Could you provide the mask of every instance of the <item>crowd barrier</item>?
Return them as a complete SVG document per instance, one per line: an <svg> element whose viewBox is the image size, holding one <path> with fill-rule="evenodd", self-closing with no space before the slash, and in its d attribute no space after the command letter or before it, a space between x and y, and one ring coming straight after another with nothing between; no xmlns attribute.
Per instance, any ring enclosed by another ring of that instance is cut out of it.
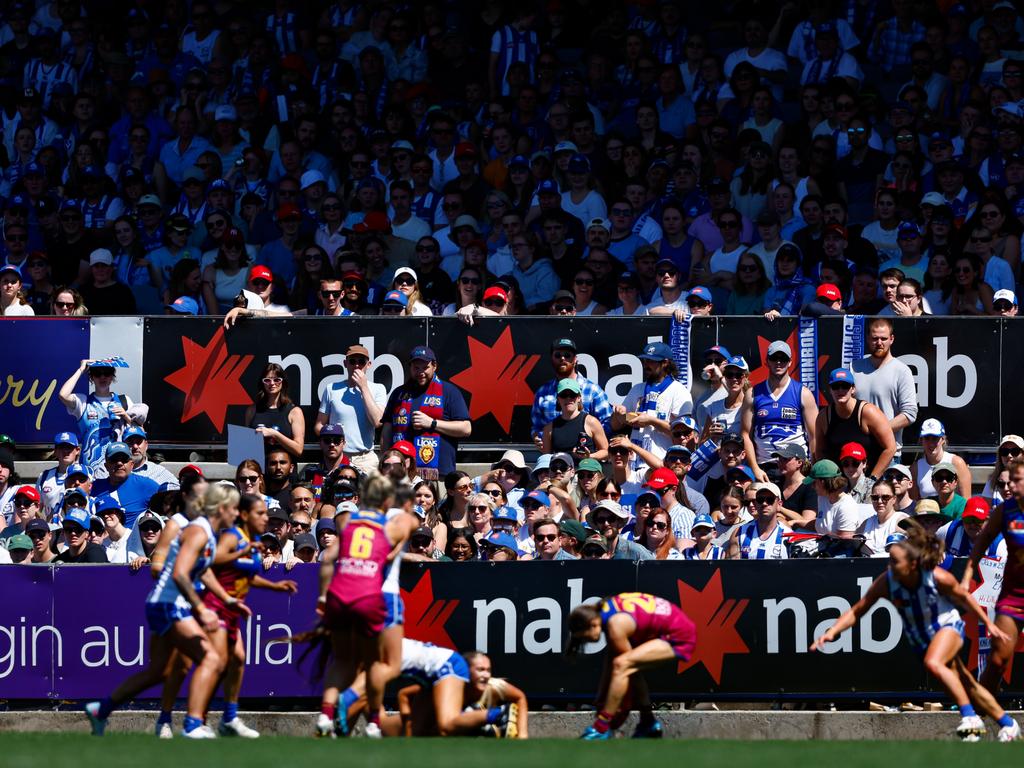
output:
<svg viewBox="0 0 1024 768"><path fill-rule="evenodd" d="M216 318L153 317L84 320L10 319L0 323L0 344L15 352L4 357L0 397L0 429L23 444L46 444L55 432L74 427L56 393L82 357L123 356L129 366L119 370L114 390L151 405L148 432L153 443L224 444L228 423L241 424L266 362L278 362L287 369L292 397L312 424L322 391L345 377L344 350L356 342L370 349L375 362L370 377L391 390L402 381L408 353L418 344L431 344L440 359L439 374L463 390L473 422L472 443L530 442L530 408L535 390L552 377L549 352L552 340L566 336L576 341L581 372L603 386L615 404L643 377L638 352L650 340L670 341L671 321L667 318L579 318L525 317L484 319L469 327L452 318L307 318L244 321L226 332ZM1024 432L1024 413L1014 402L1016 389L1003 384L1024 380L1024 322L997 318L897 318L894 352L914 370L921 409L916 425L905 431L905 442L916 442L917 426L927 417L941 418L954 445L990 449L1002 434ZM698 374L703 350L717 342L748 358L753 384L766 379L765 354L771 340L787 339L795 352L794 375L816 384L818 393L826 392L827 374L845 358L860 356L863 341L842 318L825 318L802 326L795 317L770 322L750 317L695 318L689 333L690 384L696 398L707 387Z"/></svg>
<svg viewBox="0 0 1024 768"><path fill-rule="evenodd" d="M600 675L600 644L571 660L564 656L567 614L581 602L614 593L636 590L662 596L681 606L697 625L698 643L693 659L649 678L657 700L737 699L904 699L932 695L936 688L901 637L901 622L893 606L884 600L822 653L808 651L812 643L838 615L860 597L886 565L882 560L769 561L765 562L599 562L403 564L402 580L407 636L462 650L482 649L492 656L495 670L538 699L591 701ZM143 598L152 584L146 568L133 575L126 567L73 565L53 567L1 566L0 579L5 597L0 606L0 699L65 700L101 695L147 662ZM302 648L277 641L313 627L318 566L301 564L286 575L279 565L268 574L271 579L295 578L301 586L296 596L253 589L247 601L254 613L243 629L248 658L243 695L248 698L299 698L316 695L309 667L296 664ZM977 626L969 624L964 656L973 670L985 648L979 650ZM1009 697L1024 694L1024 676L1015 670L1006 688ZM976 594L984 604L993 601L982 589ZM155 688L142 698L158 696Z"/></svg>

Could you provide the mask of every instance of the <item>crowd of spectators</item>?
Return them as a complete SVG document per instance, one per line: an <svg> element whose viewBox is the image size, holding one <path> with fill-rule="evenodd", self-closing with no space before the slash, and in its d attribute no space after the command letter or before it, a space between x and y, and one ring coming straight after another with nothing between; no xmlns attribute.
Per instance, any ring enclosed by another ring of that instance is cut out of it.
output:
<svg viewBox="0 0 1024 768"><path fill-rule="evenodd" d="M225 1L96 3L89 0L13 1L0 7L0 94L2 98L0 315L225 314L235 308L266 314L481 316L524 313L637 315L692 311L771 316L807 313L1014 315L1021 259L1024 89L1024 23L1009 0L856 0L735 0L722 8L674 0L562 0L472 3L447 0L296 3L278 0L262 8Z"/></svg>
<svg viewBox="0 0 1024 768"><path fill-rule="evenodd" d="M269 510L268 533L262 537L265 564L313 562L338 533L338 518L358 508L363 480L379 471L398 488L395 505L418 515L423 523L410 542L409 558L430 560L675 559L778 559L790 556L793 533L836 545L848 555L884 556L886 544L909 515L940 533L952 554L966 555L992 505L1024 491L1010 487L1007 463L1024 452L1024 438L1011 434L1001 438L995 467L981 495L971 497L971 469L949 447L944 425L932 417L920 423L919 459L904 464L903 429L918 419L911 369L892 355L893 321L877 317L867 324L869 355L828 375L828 404L820 408L806 387L790 377L795 355L785 340L767 346L767 379L752 386L748 361L719 345L705 350L699 364L710 386L696 402L678 376L670 345L654 341L637 350L644 376L618 405L579 371L576 341L558 337L550 343L550 381L535 390L531 429L537 455L529 464L522 450L508 449L492 464L469 474L459 442L472 436L473 424L460 390L444 379L443 363L429 346L414 347L406 362L406 376L390 393L370 379L374 362L368 348L351 344L344 353L347 376L324 390L312 425L290 397L287 371L268 364L245 418L264 440L264 451L236 466L233 479L216 480L263 499ZM118 394L111 360L83 361L61 389L60 398L78 426L53 438L54 464L35 478L19 477L11 440L0 446L0 562L113 562L138 568L148 562L166 517L188 508L210 481L201 463L186 465L175 475L150 457L145 422L150 408ZM71 391L84 372L91 383L87 396Z"/></svg>

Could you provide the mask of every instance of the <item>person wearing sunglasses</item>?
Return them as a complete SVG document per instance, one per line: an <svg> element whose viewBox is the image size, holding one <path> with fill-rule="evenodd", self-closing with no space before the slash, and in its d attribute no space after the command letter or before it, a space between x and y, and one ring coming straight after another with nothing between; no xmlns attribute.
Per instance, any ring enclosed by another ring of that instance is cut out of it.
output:
<svg viewBox="0 0 1024 768"><path fill-rule="evenodd" d="M606 543L605 552L610 554L612 559L637 561L654 559L654 555L643 546L635 541L624 538L621 533L628 520L629 515L618 502L609 499L601 501L591 509L586 522L601 535ZM652 508L659 508L661 498L655 492L647 491L648 495L658 499ZM583 547L583 555L586 560L590 539L589 536ZM637 497L637 517L644 511L640 506L641 498Z"/></svg>
<svg viewBox="0 0 1024 768"><path fill-rule="evenodd" d="M751 489L754 493L752 508L754 519L735 528L725 548L728 559L757 560L774 560L789 559L788 551L785 545L785 536L792 530L778 521L782 506L782 495L777 485L771 482L760 482L752 485Z"/></svg>
<svg viewBox="0 0 1024 768"><path fill-rule="evenodd" d="M218 312L227 313L234 305L235 300L244 289L248 280L248 272L249 256L246 249L244 236L239 229L231 228L222 237L215 261L203 270L203 295L206 306L212 310L215 306ZM289 271L293 278L295 270L293 266Z"/></svg>
<svg viewBox="0 0 1024 768"><path fill-rule="evenodd" d="M399 291L405 296L407 301L406 314L412 316L432 316L433 312L422 300L422 296L420 292L417 273L409 267L400 267L395 271L391 286L393 291Z"/></svg>
<svg viewBox="0 0 1024 768"><path fill-rule="evenodd" d="M290 398L288 381L283 367L276 363L268 363L264 368L260 378L260 386L254 396L254 404L248 407L244 419L246 425L255 429L263 438L268 447L277 446L283 447L296 457L302 456L306 428L303 412Z"/></svg>
<svg viewBox="0 0 1024 768"><path fill-rule="evenodd" d="M936 531L936 537L945 543L946 558L942 566L948 569L953 565L953 558L970 556L976 542L991 514L991 505L985 497L975 496L968 499L960 518L945 524ZM1007 557L1007 546L1003 534L998 532L984 550L984 556L1004 563Z"/></svg>
<svg viewBox="0 0 1024 768"><path fill-rule="evenodd" d="M90 538L90 531L92 524L92 516L87 509L80 508L74 508L69 510L63 515L62 528L67 548L54 557L54 562L67 563L84 563L107 564L108 562L103 546L92 542Z"/></svg>
<svg viewBox="0 0 1024 768"><path fill-rule="evenodd" d="M651 315L669 315L686 310L688 296L683 287L685 277L681 274L673 261L666 258L660 258L656 263L655 267L656 287L651 300L646 306L647 313Z"/></svg>
<svg viewBox="0 0 1024 768"><path fill-rule="evenodd" d="M857 397L856 378L851 370L838 367L829 374L829 390L832 403L821 408L815 421L815 459L827 458L841 463L843 453L852 445L856 445L863 452L868 472L865 476L865 485L858 500L865 501L871 483L880 478L893 461L897 447L889 422L878 407Z"/></svg>
<svg viewBox="0 0 1024 768"><path fill-rule="evenodd" d="M962 457L948 450L948 440L943 423L937 419L931 418L924 421L921 425L919 439L923 455L911 467L916 487L916 499L936 498L941 490L934 484L935 468L941 464L953 465L955 477L953 487L964 498L970 496L971 486L971 469Z"/></svg>
<svg viewBox="0 0 1024 768"><path fill-rule="evenodd" d="M995 504L1005 499L1003 493L1009 487L1001 482L1001 478L1009 479L1006 475L1007 466L1012 459L1020 457L1024 452L1024 437L1014 434L1006 434L1000 440L997 447L995 464L987 480L981 495Z"/></svg>

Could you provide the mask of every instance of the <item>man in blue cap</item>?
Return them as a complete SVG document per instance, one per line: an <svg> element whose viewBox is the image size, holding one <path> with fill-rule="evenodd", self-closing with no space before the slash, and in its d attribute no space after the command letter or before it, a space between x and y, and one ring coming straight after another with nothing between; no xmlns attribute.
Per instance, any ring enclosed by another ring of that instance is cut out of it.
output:
<svg viewBox="0 0 1024 768"><path fill-rule="evenodd" d="M632 387L621 404L614 407L611 422L613 430L620 430L628 426L632 428L631 441L661 459L672 444L672 433L671 424L679 417L690 413L693 408L692 398L687 388L676 379L678 371L673 360L671 347L663 342L653 342L646 345L639 355L643 369L643 381Z"/></svg>
<svg viewBox="0 0 1024 768"><path fill-rule="evenodd" d="M78 461L80 453L80 443L76 434L72 432L59 432L54 439L54 453L57 460L56 466L44 470L37 478L36 485L40 491L43 509L47 517L52 516L54 510L63 495L68 469Z"/></svg>
<svg viewBox="0 0 1024 768"><path fill-rule="evenodd" d="M125 511L125 527L132 528L137 517L147 509L151 497L160 490L160 485L153 479L132 471L133 466L132 449L123 442L113 442L106 447L104 465L108 476L98 480L93 484L91 494L98 502L105 497L114 495L120 505Z"/></svg>
<svg viewBox="0 0 1024 768"><path fill-rule="evenodd" d="M122 440L131 450L132 465L131 472L149 478L158 484L162 490L177 490L180 484L177 477L159 464L149 461L148 454L148 437L144 429L138 426L131 426L122 433ZM97 478L103 478L107 476L106 464L97 468L95 474Z"/></svg>
<svg viewBox="0 0 1024 768"><path fill-rule="evenodd" d="M63 518L62 525L67 549L57 555L53 561L63 563L97 563L104 564L108 562L103 546L90 542L90 530L92 526L92 516L87 510L80 508L75 508L67 511Z"/></svg>
<svg viewBox="0 0 1024 768"><path fill-rule="evenodd" d="M433 349L420 344L411 351L407 380L393 392L384 410L381 444L387 446L402 440L410 441L416 450L415 460L420 476L425 479L436 479L456 469L455 460L459 439L469 437L472 430L469 413L460 389L437 376L437 359Z"/></svg>
<svg viewBox="0 0 1024 768"><path fill-rule="evenodd" d="M531 412L531 424L532 436L537 447L541 446L541 436L544 426L554 420L559 413L557 402L557 386L559 381L566 379L574 379L579 385L581 393L583 410L598 419L607 431L610 425L612 408L604 391L594 382L586 378L576 370L577 350L575 342L569 338L558 338L552 342L550 359L555 377L539 387L535 392L533 406Z"/></svg>

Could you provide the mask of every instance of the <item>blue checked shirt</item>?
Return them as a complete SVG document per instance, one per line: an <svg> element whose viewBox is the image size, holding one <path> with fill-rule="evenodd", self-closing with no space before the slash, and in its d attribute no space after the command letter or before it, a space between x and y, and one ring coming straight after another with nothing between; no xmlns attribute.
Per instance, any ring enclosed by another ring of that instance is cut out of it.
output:
<svg viewBox="0 0 1024 768"><path fill-rule="evenodd" d="M891 72L895 67L910 64L910 49L913 44L924 39L926 30L919 22L913 22L910 31L906 33L900 31L897 18L893 17L886 21L881 31L872 43L869 50L869 56L871 60L880 64L885 72Z"/></svg>
<svg viewBox="0 0 1024 768"><path fill-rule="evenodd" d="M536 392L531 414L532 435L540 435L544 427L555 419L559 413L556 388L558 380L553 379L540 387ZM583 410L600 421L606 432L609 432L612 409L606 394L598 385L578 374L575 378L581 389Z"/></svg>

